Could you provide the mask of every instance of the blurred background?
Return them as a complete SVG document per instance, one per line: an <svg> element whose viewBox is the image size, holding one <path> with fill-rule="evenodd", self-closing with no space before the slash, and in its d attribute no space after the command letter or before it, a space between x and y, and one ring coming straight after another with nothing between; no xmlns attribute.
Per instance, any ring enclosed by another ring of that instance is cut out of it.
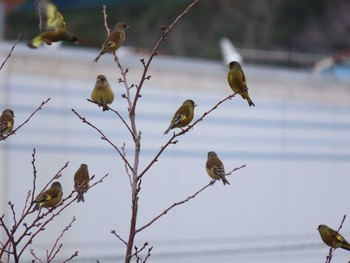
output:
<svg viewBox="0 0 350 263"><path fill-rule="evenodd" d="M154 247L150 262L275 262L324 262L329 249L322 242L316 229L320 223L337 229L344 214L349 214L350 127L350 92L349 49L350 33L350 1L293 1L289 0L249 1L201 0L175 27L166 43L162 45L150 68L151 79L144 84L137 114L138 128L142 133L140 169L147 165L170 135L162 136L174 113L184 100L191 98L198 104L195 114L197 118L232 92L227 83L227 59L234 55L242 59L250 95L256 106L251 107L239 96L223 104L177 143L169 148L144 178L140 198L138 226L142 226L173 203L186 198L210 181L204 167L208 150L216 151L228 171L243 164L248 166L229 176L230 186L224 186L219 182L188 203L176 208L137 237L136 243L140 248L146 240ZM63 44L31 50L25 44L39 33L34 1L4 1L0 3L1 32L0 62L4 61L19 33L21 38L12 55L0 73L0 109L11 108L15 111L15 125L21 124L47 97L52 99L29 123L8 139L0 143L0 215L5 213L8 223L12 221L7 203L11 199L19 214L32 181L31 153L36 148L36 165L38 172L38 188L43 187L66 162L71 162L60 180L66 195L73 189L73 175L81 163L87 163L91 174L100 177L109 172L109 178L86 194L85 203L75 204L68 209L39 236L31 246L39 257L45 258L46 249L50 248L64 227L76 216L78 220L64 237L64 245L57 259L59 263L78 250L80 256L73 262L122 262L126 247L109 233L113 228L127 240L130 219L130 189L123 163L113 149L100 138L99 134L83 123L70 111L72 107L101 129L119 147L125 142L128 157L132 158L132 142L126 129L112 112L105 112L88 101L98 73L106 75L117 97L111 106L128 119L123 85L117 81L120 75L111 55L104 55L97 65L92 62L107 34L103 25L102 4L106 4L110 28L118 21L125 21L130 25L124 45L117 53L123 66L129 68L128 83L139 83L143 68L139 60L147 57L160 36L160 27L169 25L191 1L72 1L55 1L69 28L79 39L80 45ZM346 262L349 258L348 251L335 251L333 262ZM350 240L350 224L347 218L341 233ZM25 260L33 259L28 251ZM0 229L0 240L5 237Z"/></svg>

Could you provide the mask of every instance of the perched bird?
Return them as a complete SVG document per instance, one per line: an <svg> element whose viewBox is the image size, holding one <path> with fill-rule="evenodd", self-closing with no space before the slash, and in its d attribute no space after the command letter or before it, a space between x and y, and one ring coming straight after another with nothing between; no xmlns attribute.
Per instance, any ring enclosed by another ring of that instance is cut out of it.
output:
<svg viewBox="0 0 350 263"><path fill-rule="evenodd" d="M344 237L336 231L325 225L319 225L318 228L317 228L320 234L321 238L325 244L332 248L336 249L337 248L341 248L350 251L350 244L346 241Z"/></svg>
<svg viewBox="0 0 350 263"><path fill-rule="evenodd" d="M37 196L34 201L36 204L35 209L39 209L41 207L50 208L55 206L61 202L63 194L61 184L58 182L53 182L50 188Z"/></svg>
<svg viewBox="0 0 350 263"><path fill-rule="evenodd" d="M218 157L216 153L212 151L211 151L209 152L208 153L208 158L206 164L206 170L209 176L214 179L219 180L221 179L224 185L226 184L230 184L225 177L225 171L224 166L222 162Z"/></svg>
<svg viewBox="0 0 350 263"><path fill-rule="evenodd" d="M123 43L125 39L125 34L127 30L130 27L124 22L118 22L112 32L109 35L103 44L99 55L92 61L97 63L99 59L103 54L108 53L112 53L118 49Z"/></svg>
<svg viewBox="0 0 350 263"><path fill-rule="evenodd" d="M176 112L173 117L169 127L168 128L163 134L167 134L171 129L177 128L181 128L187 125L193 120L194 114L194 109L197 105L195 104L193 100L189 99L185 101L184 101L182 105Z"/></svg>
<svg viewBox="0 0 350 263"><path fill-rule="evenodd" d="M13 110L9 109L5 109L2 113L0 117L0 137L2 137L7 134L12 132L14 125L14 114Z"/></svg>
<svg viewBox="0 0 350 263"><path fill-rule="evenodd" d="M231 61L228 66L229 68L227 80L231 88L234 92L239 92L243 99L247 100L249 106L256 106L250 98L248 93L246 79L243 71L239 62L235 61Z"/></svg>
<svg viewBox="0 0 350 263"><path fill-rule="evenodd" d="M111 104L113 102L114 98L114 94L108 82L106 77L103 75L98 75L97 78L95 86L91 94L91 99L98 104L103 106L103 111L109 110L107 104Z"/></svg>
<svg viewBox="0 0 350 263"><path fill-rule="evenodd" d="M76 172L74 176L74 187L77 192L77 202L83 201L84 202L85 202L84 197L84 193L86 193L89 187L89 179L90 181L88 167L86 164L81 164L79 168Z"/></svg>
<svg viewBox="0 0 350 263"><path fill-rule="evenodd" d="M56 6L49 0L36 0L37 6L37 11L40 19L39 28L41 32L38 36L31 40L27 45L31 48L37 48L44 43L50 46L53 42L64 41L62 40L72 42L77 44L78 40L75 35L70 32L66 30L66 24L63 17L59 11L58 11Z"/></svg>

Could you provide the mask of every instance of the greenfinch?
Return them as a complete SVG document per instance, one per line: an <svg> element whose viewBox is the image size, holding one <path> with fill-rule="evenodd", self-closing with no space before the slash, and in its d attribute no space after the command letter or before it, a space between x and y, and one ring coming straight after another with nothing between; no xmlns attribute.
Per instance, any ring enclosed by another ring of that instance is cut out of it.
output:
<svg viewBox="0 0 350 263"><path fill-rule="evenodd" d="M39 209L40 207L51 208L55 206L61 202L63 194L61 184L58 182L53 182L50 188L37 196L34 201L36 204L35 209Z"/></svg>
<svg viewBox="0 0 350 263"><path fill-rule="evenodd" d="M118 22L115 27L104 42L102 46L101 50L99 54L93 61L93 62L97 63L99 59L103 54L108 53L112 53L118 49L123 43L125 39L125 34L127 30L130 27L124 22Z"/></svg>
<svg viewBox="0 0 350 263"><path fill-rule="evenodd" d="M2 113L0 117L0 137L4 137L3 136L12 132L14 125L14 114L13 110L9 109L5 109Z"/></svg>
<svg viewBox="0 0 350 263"><path fill-rule="evenodd" d="M224 166L222 162L218 157L216 153L212 151L208 152L208 158L206 164L206 170L209 176L214 179L218 180L222 180L222 181L224 185L229 184L230 184L225 177L226 176Z"/></svg>
<svg viewBox="0 0 350 263"><path fill-rule="evenodd" d="M48 45L52 45L52 42L67 41L72 42L77 44L78 40L75 35L70 32L66 30L66 24L63 17L59 11L58 11L56 6L49 0L36 0L37 4L37 9L40 21L39 26L41 33L36 37L29 42L28 45L31 48L37 48L44 43Z"/></svg>
<svg viewBox="0 0 350 263"><path fill-rule="evenodd" d="M81 202L79 201L85 202L84 197L84 193L86 193L89 187L89 179L90 181L88 167L86 164L81 164L79 168L76 172L74 176L74 187L77 193L77 202Z"/></svg>
<svg viewBox="0 0 350 263"><path fill-rule="evenodd" d="M336 231L325 225L319 225L318 228L317 228L320 234L321 238L325 244L332 248L336 249L337 248L341 248L350 251L350 244L346 241L344 237Z"/></svg>
<svg viewBox="0 0 350 263"><path fill-rule="evenodd" d="M167 134L171 129L184 127L190 123L193 120L194 116L194 108L197 106L193 100L189 99L185 101L184 101L181 107L176 111L168 128L163 134Z"/></svg>
<svg viewBox="0 0 350 263"><path fill-rule="evenodd" d="M106 77L103 75L98 75L96 81L95 86L91 94L91 100L95 102L102 106L104 111L108 110L108 108L107 104L111 104L114 100L114 94L108 82Z"/></svg>
<svg viewBox="0 0 350 263"><path fill-rule="evenodd" d="M234 93L235 92L239 92L243 99L247 100L249 106L255 106L255 105L249 96L247 88L246 78L239 62L235 61L231 61L228 66L229 68L228 75L227 79L230 86Z"/></svg>

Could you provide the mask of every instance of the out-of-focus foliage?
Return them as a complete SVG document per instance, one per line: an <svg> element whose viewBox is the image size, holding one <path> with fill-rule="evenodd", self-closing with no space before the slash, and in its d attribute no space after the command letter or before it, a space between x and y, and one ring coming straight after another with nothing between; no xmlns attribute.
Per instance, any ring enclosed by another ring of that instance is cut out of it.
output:
<svg viewBox="0 0 350 263"><path fill-rule="evenodd" d="M169 54L213 58L220 57L218 39L225 36L232 40L235 46L241 48L268 49L266 50L281 49L315 53L337 52L350 46L350 0L310 0L306 1L284 0L201 0L197 7L172 33L169 43L161 51ZM106 36L106 32L103 25L102 4L106 3L108 7L108 20L112 28L117 21L124 21L130 25L125 45L148 49L151 48L160 34L160 27L168 25L171 20L191 1L179 0L149 0L125 1L121 0L109 3L100 1L55 1L66 20L69 30L77 34L81 45L91 47L99 47ZM6 21L6 38L11 39L15 38L19 32L23 33L22 39L31 39L38 31L38 22L33 1L29 1L21 7L7 14Z"/></svg>

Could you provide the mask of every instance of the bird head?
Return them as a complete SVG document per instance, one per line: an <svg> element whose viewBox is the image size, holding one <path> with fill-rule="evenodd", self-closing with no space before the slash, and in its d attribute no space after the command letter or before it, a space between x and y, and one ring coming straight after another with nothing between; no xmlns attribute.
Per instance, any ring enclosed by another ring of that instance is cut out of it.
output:
<svg viewBox="0 0 350 263"><path fill-rule="evenodd" d="M209 153L208 151L208 159L217 157L217 155L214 151L210 151Z"/></svg>
<svg viewBox="0 0 350 263"><path fill-rule="evenodd" d="M116 30L126 32L128 28L129 28L131 27L124 22L120 22L116 24L115 29Z"/></svg>
<svg viewBox="0 0 350 263"><path fill-rule="evenodd" d="M196 107L198 105L196 104L195 103L193 100L189 99L187 100L182 104L189 104L193 106L194 107Z"/></svg>
<svg viewBox="0 0 350 263"><path fill-rule="evenodd" d="M232 61L226 66L230 68L228 69L239 68L240 70L241 66L240 63L236 61Z"/></svg>
<svg viewBox="0 0 350 263"><path fill-rule="evenodd" d="M15 117L14 114L13 110L9 109L5 109L2 113L2 114L7 115L13 117Z"/></svg>
<svg viewBox="0 0 350 263"><path fill-rule="evenodd" d="M57 188L62 189L61 184L58 182L53 182L51 186L51 188Z"/></svg>

